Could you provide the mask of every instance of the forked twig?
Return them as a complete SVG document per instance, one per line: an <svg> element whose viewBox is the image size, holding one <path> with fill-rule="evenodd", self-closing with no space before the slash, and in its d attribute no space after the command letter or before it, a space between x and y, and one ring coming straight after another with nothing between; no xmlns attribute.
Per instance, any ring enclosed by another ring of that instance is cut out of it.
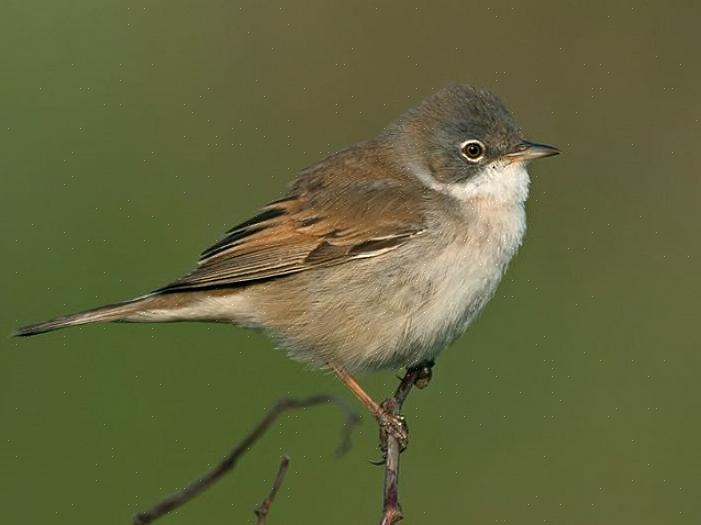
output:
<svg viewBox="0 0 701 525"><path fill-rule="evenodd" d="M234 468L239 459L261 438L279 416L286 411L306 408L322 404L333 403L346 415L346 422L342 430L341 441L337 450L339 454L347 450L350 444L350 435L352 428L358 424L360 420L359 416L350 410L342 400L330 395L318 395L303 399L282 399L277 402L266 415L239 444L217 465L202 476L174 494L164 499L149 509L139 513L133 519L134 525L144 525L150 523L171 511L181 506L209 487L225 474Z"/></svg>
<svg viewBox="0 0 701 525"><path fill-rule="evenodd" d="M277 474L270 491L268 495L258 506L254 511L257 518L256 525L265 525L267 521L267 515L278 492L281 487L288 469L290 459L287 455L283 455Z"/></svg>

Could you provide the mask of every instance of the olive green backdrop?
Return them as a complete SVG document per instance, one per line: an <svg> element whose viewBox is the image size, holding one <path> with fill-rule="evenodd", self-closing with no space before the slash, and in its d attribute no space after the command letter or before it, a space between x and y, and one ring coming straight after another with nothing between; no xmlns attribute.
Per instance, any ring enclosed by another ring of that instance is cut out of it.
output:
<svg viewBox="0 0 701 525"><path fill-rule="evenodd" d="M471 330L441 356L431 388L412 395L406 407L413 440L403 459L401 491L407 523L624 525L701 523L701 359L699 355L701 71L698 35L701 7L695 2L409 2L72 1L9 1L0 9L0 173L1 289L0 333L7 334L20 324L141 294L190 270L199 251L282 192L297 170L346 145L373 135L398 114L450 80L494 88L507 101L533 140L560 145L564 155L533 165L528 236L493 302ZM280 396L331 392L350 398L332 378L289 361L262 336L228 326L184 325L99 325L28 339L3 339L0 347L0 523L127 524L132 514L190 480L222 455ZM381 471L366 462L376 457L376 429L367 417L348 456L334 460L340 416L330 406L286 417L245 459L234 474L163 523L172 525L246 523L266 492L282 452L292 455L291 472L270 517L270 524L373 523L379 516ZM372 393L382 398L396 382L389 371L362 378Z"/></svg>

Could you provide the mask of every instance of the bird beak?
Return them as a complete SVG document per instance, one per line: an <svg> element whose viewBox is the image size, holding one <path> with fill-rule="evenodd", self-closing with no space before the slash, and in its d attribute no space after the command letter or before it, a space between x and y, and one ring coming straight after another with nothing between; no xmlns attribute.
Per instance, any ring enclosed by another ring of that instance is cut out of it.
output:
<svg viewBox="0 0 701 525"><path fill-rule="evenodd" d="M539 144L523 141L516 149L515 151L506 155L505 157L510 160L519 161L530 161L536 159L557 155L561 152L558 148L549 145Z"/></svg>

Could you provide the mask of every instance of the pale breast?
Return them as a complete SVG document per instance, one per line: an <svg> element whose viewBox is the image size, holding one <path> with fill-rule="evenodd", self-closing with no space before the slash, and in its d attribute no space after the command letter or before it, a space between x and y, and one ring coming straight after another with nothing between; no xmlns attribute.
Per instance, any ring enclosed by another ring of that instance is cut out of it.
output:
<svg viewBox="0 0 701 525"><path fill-rule="evenodd" d="M463 333L492 297L509 262L519 246L525 232L525 213L522 203L499 206L480 206L476 214L471 214L470 223L465 224L464 231L431 258L431 263L423 266L415 272L416 279L431 291L423 307L415 312L411 321L413 351L426 353L421 359L432 357Z"/></svg>
<svg viewBox="0 0 701 525"><path fill-rule="evenodd" d="M400 248L377 257L356 260L348 264L321 268L254 286L244 291L249 305L246 318L237 318L236 322L264 328L295 358L321 366L333 362L351 371L407 366L433 357L463 332L491 298L511 258L520 244L525 230L525 215L522 199L496 202L491 195L472 195L454 204L455 196L447 196L445 210L439 203L434 207L425 232Z"/></svg>

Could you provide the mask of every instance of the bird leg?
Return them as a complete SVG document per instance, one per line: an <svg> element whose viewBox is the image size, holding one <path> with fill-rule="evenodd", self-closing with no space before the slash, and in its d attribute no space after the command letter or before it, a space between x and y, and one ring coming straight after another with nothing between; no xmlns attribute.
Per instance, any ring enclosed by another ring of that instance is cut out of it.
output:
<svg viewBox="0 0 701 525"><path fill-rule="evenodd" d="M328 367L344 384L371 413L377 419L380 429L380 448L384 455L387 445L387 437L390 435L397 439L400 444L401 449L404 450L408 443L408 429L404 419L391 404L391 398L379 404L367 393L352 375L348 373L345 369L333 364L329 363Z"/></svg>
<svg viewBox="0 0 701 525"><path fill-rule="evenodd" d="M404 418L400 413L401 407L412 386L422 389L427 387L431 380L433 363L432 359L407 368L405 375L393 396L378 404L346 370L336 365L329 363L328 367L368 409L378 421L380 432L380 449L385 457L386 453L388 438L390 436L396 439L402 452L408 446L408 427Z"/></svg>
<svg viewBox="0 0 701 525"><path fill-rule="evenodd" d="M424 390L429 384L432 377L433 360L428 360L409 367L400 382L393 396L387 399L379 405L387 416L388 424L384 424L380 420L380 448L383 455L383 462L387 459L388 437L394 437L397 441L400 453L404 451L408 444L408 426L400 412L405 400L413 386ZM400 430L396 430L396 425L399 425Z"/></svg>
<svg viewBox="0 0 701 525"><path fill-rule="evenodd" d="M328 363L328 367L355 396L376 418L380 416L382 411L379 404L374 401L365 391L355 378L343 368L332 363Z"/></svg>

